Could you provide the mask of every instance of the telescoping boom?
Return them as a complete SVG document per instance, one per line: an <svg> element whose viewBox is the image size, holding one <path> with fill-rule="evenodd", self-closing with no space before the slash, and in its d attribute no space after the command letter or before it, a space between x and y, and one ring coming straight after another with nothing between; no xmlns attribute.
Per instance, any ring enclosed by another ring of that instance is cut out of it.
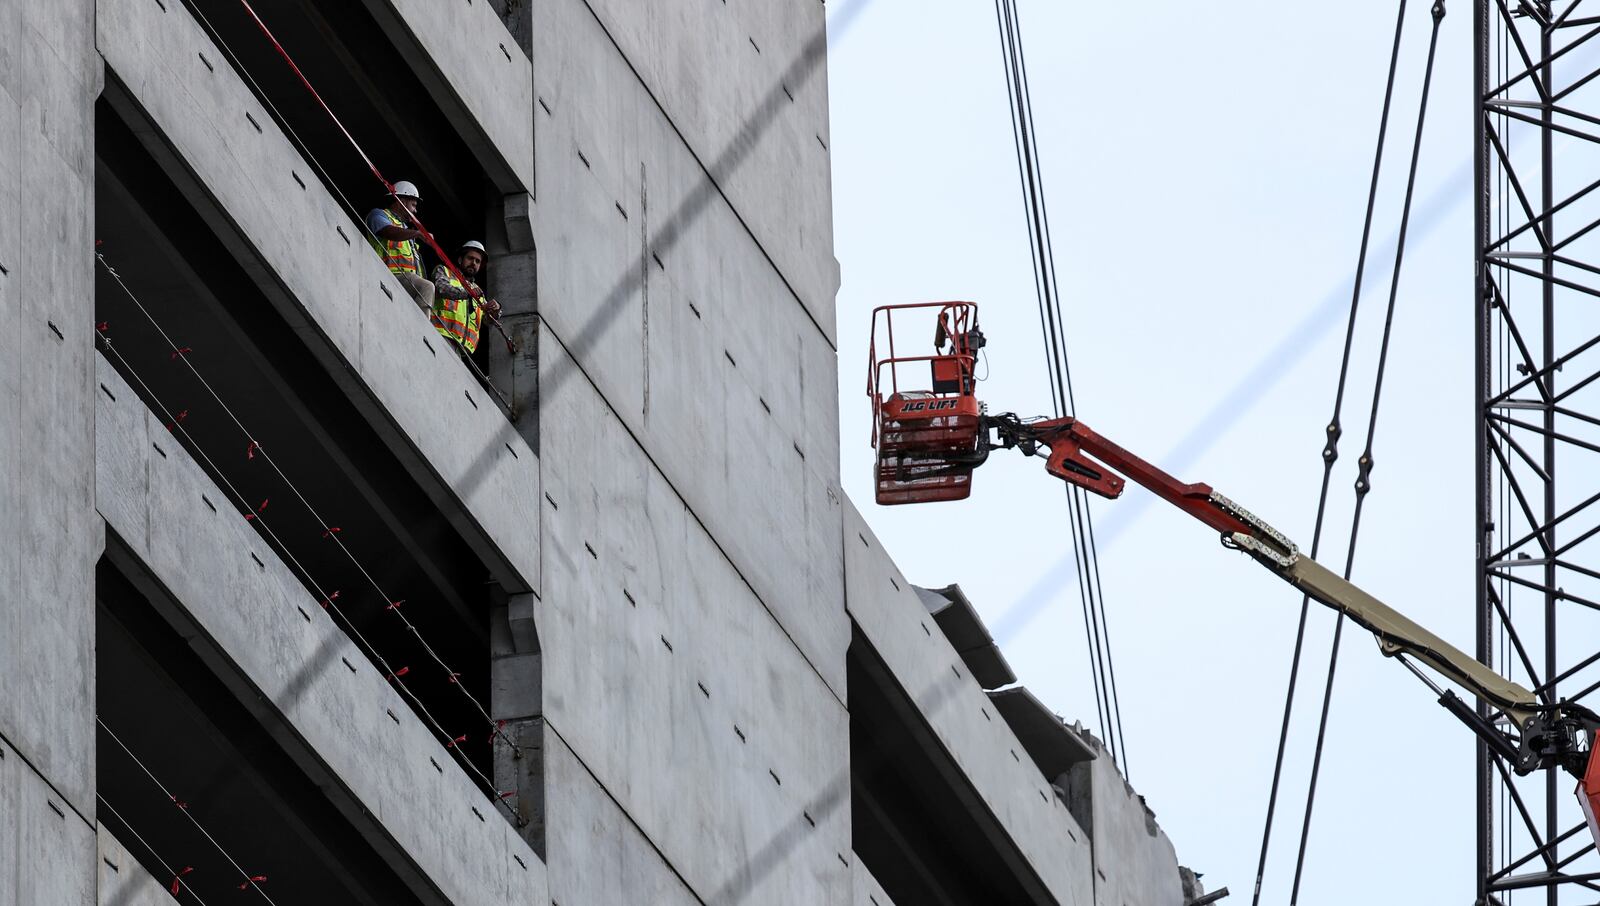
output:
<svg viewBox="0 0 1600 906"><path fill-rule="evenodd" d="M1519 774L1559 768L1578 778L1577 799L1600 846L1600 748L1595 745L1600 716L1575 702L1551 701L1504 677L1300 551L1283 533L1204 483L1184 483L1100 435L1075 418L1023 419L1011 413L990 415L975 396L975 364L986 341L978 326L977 305L963 301L882 307L874 312L868 386L874 418L873 445L878 453L876 484L879 504L905 504L960 499L970 495L972 471L996 449L1017 449L1029 456L1046 455L1046 472L1099 496L1115 499L1130 479L1219 533L1224 547L1243 552L1306 595L1339 612L1374 635L1383 654L1398 659L1436 692L1440 701ZM934 326L934 354L897 356L893 334L897 310L902 326L931 318ZM1413 660L1467 690L1486 705L1485 713L1437 684ZM879 327L884 331L887 354L880 356Z"/></svg>

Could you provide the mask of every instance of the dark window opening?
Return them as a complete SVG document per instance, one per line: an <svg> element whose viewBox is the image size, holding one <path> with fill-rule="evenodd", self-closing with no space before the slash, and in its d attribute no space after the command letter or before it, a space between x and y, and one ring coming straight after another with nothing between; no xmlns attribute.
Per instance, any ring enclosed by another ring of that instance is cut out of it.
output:
<svg viewBox="0 0 1600 906"><path fill-rule="evenodd" d="M853 850L895 902L979 906L995 903L1054 903L1053 899L927 725L920 708L937 709L941 701L912 701L869 643L858 630L848 653Z"/></svg>
<svg viewBox="0 0 1600 906"><path fill-rule="evenodd" d="M278 903L412 904L438 901L437 895L376 824L351 801L334 801L343 794L335 782L307 774L285 746L280 726L274 733L252 709L256 704L237 695L118 567L103 559L97 571L96 665L97 708L106 729L97 731L97 792L107 805L97 810L99 819L156 880L166 885L183 869L178 902L244 899L241 870L267 879L260 886ZM185 816L185 811L218 841L225 856ZM182 811L163 791L157 780L184 806Z"/></svg>

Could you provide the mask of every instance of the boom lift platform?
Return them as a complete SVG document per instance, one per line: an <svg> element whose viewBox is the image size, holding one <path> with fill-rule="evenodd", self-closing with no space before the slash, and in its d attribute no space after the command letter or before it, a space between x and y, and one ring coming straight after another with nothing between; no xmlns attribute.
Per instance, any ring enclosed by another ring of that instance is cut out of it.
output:
<svg viewBox="0 0 1600 906"><path fill-rule="evenodd" d="M1108 499L1118 498L1130 479L1220 533L1222 546L1245 553L1291 585L1374 634L1382 654L1396 658L1438 694L1438 700L1520 775L1558 768L1578 777L1577 796L1593 837L1600 846L1600 715L1574 702L1549 700L1502 676L1298 550L1285 535L1204 483L1184 483L1103 437L1073 417L1025 420L1011 413L989 414L974 394L973 359L985 343L972 302L944 302L880 307L874 311L868 390L874 418L873 444L877 451L877 501L884 505L960 499L970 495L972 471L995 449L1016 449L1031 457L1047 451L1046 471L1058 478ZM904 310L900 323L934 320L934 355L896 356L893 312ZM1453 691L1442 689L1411 661L1418 661L1474 694L1489 707L1484 714ZM907 366L908 375L927 367L929 389L903 389L896 376L897 366ZM884 327L888 356L878 358L878 328Z"/></svg>

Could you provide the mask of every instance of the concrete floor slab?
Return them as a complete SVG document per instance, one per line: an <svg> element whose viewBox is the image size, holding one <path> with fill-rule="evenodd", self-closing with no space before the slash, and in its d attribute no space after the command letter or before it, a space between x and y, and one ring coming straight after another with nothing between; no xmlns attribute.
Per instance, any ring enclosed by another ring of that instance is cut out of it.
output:
<svg viewBox="0 0 1600 906"><path fill-rule="evenodd" d="M334 789L350 790L352 821L387 838L451 903L520 903L545 894L544 866L448 752L435 733L416 717L386 676L374 667L280 559L177 443L103 358L97 380L113 391L97 398L98 426L107 460L141 461L148 483L123 486L116 481L139 470L104 470L97 489L110 528L123 538L147 538L144 546L129 542L140 571L147 571L173 618L193 622L188 635L227 683L247 683L264 721L293 731L281 741L322 767ZM131 409L145 418L116 416L117 409Z"/></svg>
<svg viewBox="0 0 1600 906"><path fill-rule="evenodd" d="M1058 902L1080 906L1094 902L1090 836L1079 826L1006 724L995 714L984 690L966 671L960 656L934 624L915 589L899 571L853 505L846 504L847 601L851 616L927 720L936 736Z"/></svg>

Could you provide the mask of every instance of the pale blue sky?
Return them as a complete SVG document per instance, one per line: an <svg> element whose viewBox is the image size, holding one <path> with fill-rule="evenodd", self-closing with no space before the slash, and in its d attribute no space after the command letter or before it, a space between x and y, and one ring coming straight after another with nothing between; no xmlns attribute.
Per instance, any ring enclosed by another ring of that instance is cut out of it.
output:
<svg viewBox="0 0 1600 906"><path fill-rule="evenodd" d="M1322 427L1329 413L1393 26L1394 0L1325 4L1152 2L1135 4L1021 0L1080 417L1101 432L1192 481L1207 481L1308 546L1321 470ZM983 304L991 376L980 395L995 409L1043 414L1050 406L991 1L873 0L829 51L836 250L844 273L838 308L844 486L910 578L929 587L959 581L997 634L1020 679L1067 719L1095 720L1075 583L1042 600L1027 594L1071 548L1061 495L1040 462L999 454L977 474L969 502L885 509L871 503L869 421L862 383L869 309L885 303L968 297ZM1185 862L1248 903L1300 598L1246 558L1221 549L1210 531L1137 489L1094 508L1099 526L1122 525L1100 548L1131 772ZM1470 3L1454 2L1443 28L1418 192L1355 580L1465 649L1471 646L1473 567L1470 170L1472 108ZM1471 902L1472 737L1360 630L1346 633L1301 904ZM1337 567L1342 560L1393 246L1374 248L1322 560ZM1263 901L1286 902L1333 614L1313 609L1307 669ZM1376 238L1394 233L1428 35L1428 3L1411 3Z"/></svg>

